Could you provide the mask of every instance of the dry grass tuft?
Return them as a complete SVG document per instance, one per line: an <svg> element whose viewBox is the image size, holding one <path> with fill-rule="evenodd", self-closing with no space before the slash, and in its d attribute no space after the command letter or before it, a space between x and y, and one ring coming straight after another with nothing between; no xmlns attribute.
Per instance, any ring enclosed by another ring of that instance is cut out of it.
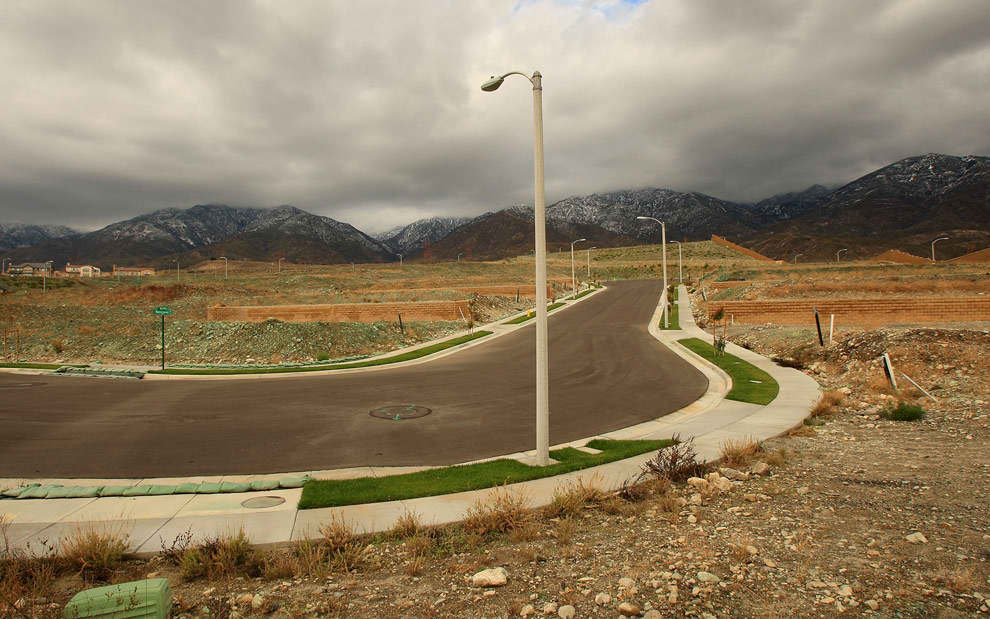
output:
<svg viewBox="0 0 990 619"><path fill-rule="evenodd" d="M642 471L634 484L649 478L665 480L669 482L682 482L691 477L702 477L710 468L697 459L697 454L693 446L693 438L682 442L677 434L672 437L673 444L658 451L655 457L644 463Z"/></svg>
<svg viewBox="0 0 990 619"><path fill-rule="evenodd" d="M356 536L352 527L342 516L335 515L319 529L329 554L329 562L332 570L337 571L349 572L357 569L364 564L364 554L360 543Z"/></svg>
<svg viewBox="0 0 990 619"><path fill-rule="evenodd" d="M845 402L845 395L838 391L827 391L823 393L821 398L811 412L811 417L828 417L834 415L839 407Z"/></svg>
<svg viewBox="0 0 990 619"><path fill-rule="evenodd" d="M128 542L129 535L125 533L121 524L95 523L76 526L62 541L61 553L68 563L77 569L84 580L96 580L107 581L121 565L129 549Z"/></svg>
<svg viewBox="0 0 990 619"><path fill-rule="evenodd" d="M536 522L530 521L517 528L511 530L508 535L508 540L514 543L535 541L540 538L541 527Z"/></svg>
<svg viewBox="0 0 990 619"><path fill-rule="evenodd" d="M199 547L186 551L182 557L180 569L182 577L186 580L194 580L205 576L211 579L229 579L243 573L252 576L260 575L264 568L263 562L251 546L250 541L242 529L236 534L218 535L205 540Z"/></svg>
<svg viewBox="0 0 990 619"><path fill-rule="evenodd" d="M567 518L559 520L553 532L553 535L559 543L566 545L571 543L576 530L576 526L573 520Z"/></svg>
<svg viewBox="0 0 990 619"><path fill-rule="evenodd" d="M762 448L758 442L751 437L736 439L727 439L722 442L720 447L721 451L721 459L727 466L735 468L747 465L756 458L757 454L761 452Z"/></svg>
<svg viewBox="0 0 990 619"><path fill-rule="evenodd" d="M408 576L419 576L426 565L426 559L422 556L414 556L405 564L405 571Z"/></svg>
<svg viewBox="0 0 990 619"><path fill-rule="evenodd" d="M771 453L769 453L764 457L764 461L768 464L775 467L780 467L785 464L793 457L794 453L784 448L780 448Z"/></svg>
<svg viewBox="0 0 990 619"><path fill-rule="evenodd" d="M555 489L552 500L543 510L545 516L549 518L574 516L582 512L586 505L601 503L605 498L605 494L594 485L598 478L593 476L589 478L581 477L575 480Z"/></svg>
<svg viewBox="0 0 990 619"><path fill-rule="evenodd" d="M397 520L392 530L392 535L399 539L404 539L416 535L422 528L421 520L418 513L410 510L403 513Z"/></svg>
<svg viewBox="0 0 990 619"><path fill-rule="evenodd" d="M528 508L529 500L524 491L509 489L506 485L495 488L467 510L463 524L467 530L482 536L493 534L502 534L526 525L533 517Z"/></svg>
<svg viewBox="0 0 990 619"><path fill-rule="evenodd" d="M432 538L427 535L421 534L417 534L406 539L405 546L407 553L412 557L426 556L434 547L434 542Z"/></svg>
<svg viewBox="0 0 990 619"><path fill-rule="evenodd" d="M979 578L975 575L972 569L965 567L958 567L952 570L942 569L936 576L936 581L942 583L949 589L960 594L966 594L972 592L977 586L979 582Z"/></svg>

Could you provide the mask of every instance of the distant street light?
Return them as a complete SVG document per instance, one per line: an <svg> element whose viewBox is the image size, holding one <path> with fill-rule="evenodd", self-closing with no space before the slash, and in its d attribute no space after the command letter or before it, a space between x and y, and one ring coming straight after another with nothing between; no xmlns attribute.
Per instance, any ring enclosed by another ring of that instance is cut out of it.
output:
<svg viewBox="0 0 990 619"><path fill-rule="evenodd" d="M679 275L679 283L683 283L682 259L681 246L681 242L675 241L670 242L678 244L678 253Z"/></svg>
<svg viewBox="0 0 990 619"><path fill-rule="evenodd" d="M662 250L663 290L667 291L667 273L666 250L666 240L665 223L653 217L639 216L638 215L637 220L651 220L661 225L662 231ZM664 310L665 328L669 328L669 313Z"/></svg>
<svg viewBox="0 0 990 619"><path fill-rule="evenodd" d="M536 293L536 465L543 466L549 465L549 430L548 341L546 292L546 221L544 187L544 159L542 93L542 75L537 71L530 77L520 72L513 71L490 79L482 84L481 89L486 92L492 92L499 88L508 75L521 75L531 82L533 93L534 127L534 212Z"/></svg>
<svg viewBox="0 0 990 619"><path fill-rule="evenodd" d="M219 258L224 261L225 265L225 275L224 279L226 280L228 276L228 261L227 257L223 256Z"/></svg>
<svg viewBox="0 0 990 619"><path fill-rule="evenodd" d="M281 270L281 262L285 259L281 257L277 259L277 274L280 274Z"/></svg>
<svg viewBox="0 0 990 619"><path fill-rule="evenodd" d="M462 253L458 253L456 258L456 262L459 262L461 257Z"/></svg>
<svg viewBox="0 0 990 619"><path fill-rule="evenodd" d="M6 268L5 263L10 261L8 259L4 258L0 261L0 273L6 274Z"/></svg>
<svg viewBox="0 0 990 619"><path fill-rule="evenodd" d="M180 277L179 262L178 260L175 261L176 265L176 274L177 282L179 282Z"/></svg>
<svg viewBox="0 0 990 619"><path fill-rule="evenodd" d="M935 239L931 243L931 259L934 264L936 262L935 253L935 245L938 241L945 240L949 239L951 237L940 237Z"/></svg>
<svg viewBox="0 0 990 619"><path fill-rule="evenodd" d="M797 262L798 257L802 256L803 254L804 253L799 253L795 255L792 262L796 264Z"/></svg>
<svg viewBox="0 0 990 619"><path fill-rule="evenodd" d="M588 239L581 238L570 243L571 253L572 281L572 295L576 295L577 290L576 289L575 264L574 266L574 247L576 243L583 242Z"/></svg>
<svg viewBox="0 0 990 619"><path fill-rule="evenodd" d="M843 252L848 251L848 248L845 248L838 250L836 254L836 258L837 263L840 262L840 254Z"/></svg>
<svg viewBox="0 0 990 619"><path fill-rule="evenodd" d="M403 262L403 256L404 255L396 253L398 254L395 254L399 257L400 261L400 267L402 266Z"/></svg>
<svg viewBox="0 0 990 619"><path fill-rule="evenodd" d="M590 251L597 248L595 245L587 250L587 276L590 280L591 275L590 274Z"/></svg>

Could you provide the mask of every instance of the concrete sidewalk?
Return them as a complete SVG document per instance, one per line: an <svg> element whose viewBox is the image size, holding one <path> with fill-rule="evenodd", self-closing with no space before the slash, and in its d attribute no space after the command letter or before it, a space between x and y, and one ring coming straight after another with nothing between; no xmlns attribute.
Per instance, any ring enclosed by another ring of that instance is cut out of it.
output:
<svg viewBox="0 0 990 619"><path fill-rule="evenodd" d="M408 511L416 512L424 524L443 524L460 520L471 505L493 493L491 489L384 503L297 511L301 488L248 493L71 499L15 500L0 502L0 513L10 521L8 536L12 547L40 550L42 539L50 545L78 527L106 526L129 533L132 550L139 553L153 553L169 546L178 535L190 529L196 539L243 529L254 544L269 544L317 536L320 525L333 517L342 517L357 530L369 533L391 529L398 518ZM659 331L660 305L651 320L649 333L700 369L709 379L709 391L695 403L664 417L600 436L567 443L578 447L595 438L630 439L666 439L677 433L683 440L691 438L700 457L708 461L718 458L723 439L749 437L759 441L778 436L801 424L821 395L816 382L797 370L779 367L767 358L732 344L726 350L768 372L781 386L777 399L765 406L724 400L732 382L723 372L675 342L685 337L710 338L693 321L686 287L679 286L680 331ZM577 472L509 486L524 492L534 507L549 503L555 489L583 478L604 490L614 490L639 473L642 464L654 455L650 453ZM284 502L268 507L251 508L244 505L260 497L273 497ZM370 469L348 469L346 476L368 475ZM523 459L532 454L512 454ZM385 474L381 469L370 473Z"/></svg>

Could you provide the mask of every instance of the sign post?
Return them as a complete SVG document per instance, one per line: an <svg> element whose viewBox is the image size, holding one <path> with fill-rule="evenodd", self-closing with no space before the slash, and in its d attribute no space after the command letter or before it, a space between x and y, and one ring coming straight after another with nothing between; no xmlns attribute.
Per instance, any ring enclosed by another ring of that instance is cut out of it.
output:
<svg viewBox="0 0 990 619"><path fill-rule="evenodd" d="M161 368L163 372L165 369L165 315L173 315L173 311L167 306L159 306L153 310L153 314L161 316L161 348L162 352L161 359Z"/></svg>

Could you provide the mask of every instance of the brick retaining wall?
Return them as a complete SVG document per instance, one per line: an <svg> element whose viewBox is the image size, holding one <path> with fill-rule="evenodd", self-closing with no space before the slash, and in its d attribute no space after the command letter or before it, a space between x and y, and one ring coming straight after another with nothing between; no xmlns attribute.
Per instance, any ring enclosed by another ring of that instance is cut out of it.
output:
<svg viewBox="0 0 990 619"><path fill-rule="evenodd" d="M400 312L404 321L455 321L470 316L469 300L457 300L455 301L434 301L352 304L253 306L216 306L207 308L207 320L212 321L260 322L273 317L286 322L360 322L397 321Z"/></svg>
<svg viewBox="0 0 990 619"><path fill-rule="evenodd" d="M829 314L835 314L837 320L844 319L847 324L859 320L873 322L879 321L894 322L953 322L990 321L990 297L984 296L964 297L931 297L856 299L815 299L764 301L713 301L708 303L709 316L723 307L727 319L731 314L734 321L743 323L814 324L813 308L817 307L820 314L827 319Z"/></svg>

